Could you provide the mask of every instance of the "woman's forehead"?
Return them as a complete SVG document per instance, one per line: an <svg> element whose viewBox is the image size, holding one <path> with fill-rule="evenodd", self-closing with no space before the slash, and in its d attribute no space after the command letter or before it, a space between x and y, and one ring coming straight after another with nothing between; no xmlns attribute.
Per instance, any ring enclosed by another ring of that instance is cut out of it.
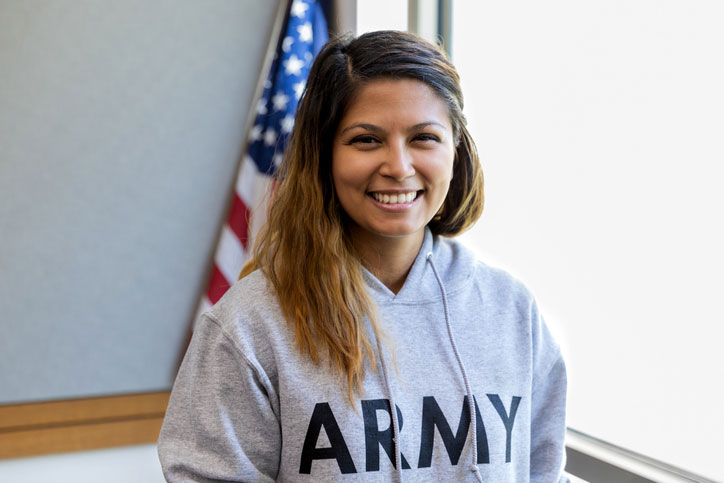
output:
<svg viewBox="0 0 724 483"><path fill-rule="evenodd" d="M337 130L339 132L347 128L349 124L358 123L380 124L401 123L408 125L414 125L424 123L434 123L452 129L452 124L448 105L431 87L422 81L411 79L379 79L364 83L352 97Z"/></svg>

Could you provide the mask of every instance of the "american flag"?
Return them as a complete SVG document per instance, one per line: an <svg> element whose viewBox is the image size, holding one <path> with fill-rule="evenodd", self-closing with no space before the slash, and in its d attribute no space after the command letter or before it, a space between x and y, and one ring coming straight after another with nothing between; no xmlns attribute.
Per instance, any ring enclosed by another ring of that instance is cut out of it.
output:
<svg viewBox="0 0 724 483"><path fill-rule="evenodd" d="M213 271L207 289L199 307L200 314L220 299L226 291L237 279L241 269L251 254L254 238L264 221L269 189L276 169L280 162L287 139L293 127L296 108L303 91L310 68L314 58L328 38L327 26L322 9L316 0L294 0L289 7L285 26L264 86L263 93L256 107L256 118L250 133L246 152L242 159L237 177L233 202L228 218L222 230L215 254Z"/></svg>

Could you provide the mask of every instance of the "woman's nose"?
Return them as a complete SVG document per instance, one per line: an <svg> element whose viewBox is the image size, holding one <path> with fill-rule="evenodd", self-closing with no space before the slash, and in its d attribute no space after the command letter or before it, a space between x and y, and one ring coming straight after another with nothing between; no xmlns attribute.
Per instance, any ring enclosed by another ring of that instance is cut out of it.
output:
<svg viewBox="0 0 724 483"><path fill-rule="evenodd" d="M415 174L414 162L410 152L404 143L396 143L389 146L385 153L385 157L379 171L381 175L393 178L399 181L403 180Z"/></svg>

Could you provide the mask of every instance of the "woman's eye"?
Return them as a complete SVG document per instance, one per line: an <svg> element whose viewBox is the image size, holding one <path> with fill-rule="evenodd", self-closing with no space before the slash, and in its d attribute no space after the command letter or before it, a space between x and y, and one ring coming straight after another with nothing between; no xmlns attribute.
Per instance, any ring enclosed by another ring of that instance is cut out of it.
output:
<svg viewBox="0 0 724 483"><path fill-rule="evenodd" d="M364 134L366 135L356 136L349 141L349 145L355 145L360 146L365 148L370 147L377 145L380 141L375 137Z"/></svg>
<svg viewBox="0 0 724 483"><path fill-rule="evenodd" d="M433 134L429 133L423 133L416 135L414 138L415 141L432 141L439 142L440 138L437 136Z"/></svg>
<svg viewBox="0 0 724 483"><path fill-rule="evenodd" d="M354 138L350 141L350 144L372 144L378 142L376 138L372 136L366 135L362 135Z"/></svg>

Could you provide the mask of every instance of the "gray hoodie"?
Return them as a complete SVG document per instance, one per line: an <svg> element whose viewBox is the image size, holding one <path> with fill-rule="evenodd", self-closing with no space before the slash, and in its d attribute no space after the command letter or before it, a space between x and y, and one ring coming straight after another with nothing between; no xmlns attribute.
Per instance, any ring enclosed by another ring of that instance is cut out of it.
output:
<svg viewBox="0 0 724 483"><path fill-rule="evenodd" d="M242 481L246 482L397 481L420 482L459 481L522 482L566 482L562 472L564 461L566 370L560 351L542 319L535 302L524 286L507 274L475 260L471 253L455 241L432 235L428 229L420 251L401 290L395 295L369 272L364 275L383 328L393 345L377 342L378 371L368 370L362 397L350 404L343 381L323 362L316 366L296 349L293 332L283 318L272 289L259 270L236 283L212 309L200 318L175 383L157 447L165 476L169 482Z"/></svg>

